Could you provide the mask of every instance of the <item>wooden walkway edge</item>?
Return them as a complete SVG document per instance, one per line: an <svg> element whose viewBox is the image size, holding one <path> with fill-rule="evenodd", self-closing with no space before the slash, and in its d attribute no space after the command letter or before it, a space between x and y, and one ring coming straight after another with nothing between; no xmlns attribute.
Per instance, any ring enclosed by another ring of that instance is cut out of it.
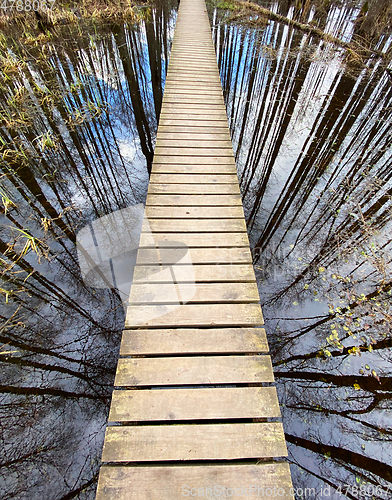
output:
<svg viewBox="0 0 392 500"><path fill-rule="evenodd" d="M109 418L104 444L96 500L178 500L185 497L228 498L236 497L293 499L290 469L284 458L287 452L274 379L250 251L218 69L204 0L181 0L166 83L142 231L122 342Z"/></svg>

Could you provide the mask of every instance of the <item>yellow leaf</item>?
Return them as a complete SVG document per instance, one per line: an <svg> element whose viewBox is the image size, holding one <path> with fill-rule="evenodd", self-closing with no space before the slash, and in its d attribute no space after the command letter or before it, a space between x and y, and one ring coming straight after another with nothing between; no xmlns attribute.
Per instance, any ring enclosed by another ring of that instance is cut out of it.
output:
<svg viewBox="0 0 392 500"><path fill-rule="evenodd" d="M355 383L354 382L353 386L355 390L360 390L361 388L359 384Z"/></svg>

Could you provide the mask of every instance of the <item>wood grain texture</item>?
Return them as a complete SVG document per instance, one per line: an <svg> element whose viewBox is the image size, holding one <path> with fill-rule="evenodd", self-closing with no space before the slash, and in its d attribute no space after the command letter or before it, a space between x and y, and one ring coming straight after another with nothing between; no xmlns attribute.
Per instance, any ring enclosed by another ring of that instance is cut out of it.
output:
<svg viewBox="0 0 392 500"><path fill-rule="evenodd" d="M175 244L172 246L166 246L166 248L139 248L137 256L137 265L177 264L181 258L183 258L185 252L189 252L189 260L194 264L239 264L252 264L252 258L249 248L239 248L235 247L231 248L184 248Z"/></svg>
<svg viewBox="0 0 392 500"><path fill-rule="evenodd" d="M225 148L232 152L232 146L231 141L225 139L213 140L211 137L210 140L202 139L183 139L179 138L175 139L169 139L161 138L156 140L156 146L158 152L160 150L157 148L186 148L192 150L196 148L211 149L220 149Z"/></svg>
<svg viewBox="0 0 392 500"><path fill-rule="evenodd" d="M215 175L226 174L236 175L237 173L235 168L232 164L222 165L206 165L200 164L196 165L172 164L168 163L164 164L154 163L154 173L158 173L199 174L211 174Z"/></svg>
<svg viewBox="0 0 392 500"><path fill-rule="evenodd" d="M242 356L204 356L182 357L146 358L129 358L119 359L115 381L115 387L159 386L186 385L239 384L274 382L271 360L269 356L261 355L246 355Z"/></svg>
<svg viewBox="0 0 392 500"><path fill-rule="evenodd" d="M220 156L214 152L211 156L205 157L199 155L189 156L185 156L180 152L176 154L170 155L165 155L161 153L157 152L154 156L155 162L162 164L169 163L177 164L198 165L231 165L235 166L234 158L232 154L227 156ZM214 124L217 122L213 122Z"/></svg>
<svg viewBox="0 0 392 500"><path fill-rule="evenodd" d="M194 206L213 206L217 207L222 206L242 206L241 197L239 194L228 194L222 195L202 194L190 195L160 194L156 195L150 194L147 199L146 204L148 206L187 206L190 204Z"/></svg>
<svg viewBox="0 0 392 500"><path fill-rule="evenodd" d="M135 284L132 285L128 303L132 305L139 304L144 304L148 305L159 304L177 304L181 301L188 303L220 303L224 302L231 303L259 303L259 297L257 287L255 283L231 283L229 287L226 283L204 283L188 284L184 283L170 284Z"/></svg>
<svg viewBox="0 0 392 500"><path fill-rule="evenodd" d="M267 353L269 350L265 330L261 328L231 328L224 328L194 329L189 328L163 329L147 329L125 330L123 333L120 352L122 356L173 354L202 354Z"/></svg>
<svg viewBox="0 0 392 500"><path fill-rule="evenodd" d="M134 268L133 283L155 283L159 284L168 283L182 283L191 282L192 284L200 282L208 283L209 282L223 282L227 283L232 282L255 282L255 276L252 264L179 264L177 263L173 265L166 263L161 265L138 265ZM228 292L231 285L227 285ZM166 260L171 260L170 255Z"/></svg>
<svg viewBox="0 0 392 500"><path fill-rule="evenodd" d="M204 493L212 498L216 484L216 496L223 498L223 488L249 499L294 500L293 495L289 493L292 486L289 464L280 462L273 463L261 463L257 465L218 465L202 466L142 467L102 466L98 484L96 500L184 500L186 494L191 499L191 494ZM267 495L275 490L280 496Z"/></svg>
<svg viewBox="0 0 392 500"><path fill-rule="evenodd" d="M242 387L240 388L200 388L178 389L165 389L157 391L143 391L139 390L113 391L112 402L109 417L110 422L153 421L234 419L243 419L280 417L279 405L275 387Z"/></svg>
<svg viewBox="0 0 392 500"><path fill-rule="evenodd" d="M236 173L230 175L198 174L187 174L185 173L167 174L153 173L150 178L150 183L165 184L173 183L176 184L233 184L238 185L238 179Z"/></svg>
<svg viewBox="0 0 392 500"><path fill-rule="evenodd" d="M150 219L164 219L168 218L175 219L216 219L220 218L225 219L236 219L244 217L242 206L218 206L220 207L209 206L146 206L145 211L146 216Z"/></svg>
<svg viewBox="0 0 392 500"><path fill-rule="evenodd" d="M247 458L267 458L287 456L287 452L282 424L273 422L271 423L182 425L141 426L121 427L108 427L106 431L102 462L126 462L198 460L236 459Z"/></svg>
<svg viewBox="0 0 392 500"><path fill-rule="evenodd" d="M153 234L141 233L139 247L155 247L159 244L159 248L169 247L173 247L173 243L180 243L188 246L189 247L197 247L201 248L206 247L217 248L224 247L228 248L237 247L249 247L248 234L244 233L159 233Z"/></svg>
<svg viewBox="0 0 392 500"><path fill-rule="evenodd" d="M125 325L126 328L139 326L154 327L200 327L223 326L259 326L263 324L263 318L260 305L251 303L245 304L202 304L164 305L145 305L129 306L127 310Z"/></svg>
<svg viewBox="0 0 392 500"><path fill-rule="evenodd" d="M170 140L174 141L181 140L214 141L230 141L230 137L228 133L224 128L221 128L216 131L210 130L209 133L206 133L201 130L192 130L191 132L182 130L180 129L171 131L169 127L161 127L157 136L157 140ZM231 148L231 141L230 146Z"/></svg>
<svg viewBox="0 0 392 500"><path fill-rule="evenodd" d="M170 219L145 219L142 228L142 232L153 230L154 233L169 232L193 233L197 232L230 233L238 233L247 231L246 225L244 219L201 219Z"/></svg>
<svg viewBox="0 0 392 500"><path fill-rule="evenodd" d="M238 184L204 184L200 183L196 184L161 184L155 183L149 185L148 194L219 194L217 195L226 194L240 194L239 188Z"/></svg>

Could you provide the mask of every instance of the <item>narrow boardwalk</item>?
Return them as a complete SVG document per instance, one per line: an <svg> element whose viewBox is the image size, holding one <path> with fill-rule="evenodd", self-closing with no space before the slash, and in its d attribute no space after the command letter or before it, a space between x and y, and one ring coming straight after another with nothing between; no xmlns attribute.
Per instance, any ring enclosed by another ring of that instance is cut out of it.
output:
<svg viewBox="0 0 392 500"><path fill-rule="evenodd" d="M290 493L291 479L288 464L282 459L287 453L276 390L269 384L274 381L262 316L252 263L221 86L204 0L181 0L166 85L143 227L121 349L103 454L96 500L174 500L186 497L228 498L233 497L294 499Z"/></svg>

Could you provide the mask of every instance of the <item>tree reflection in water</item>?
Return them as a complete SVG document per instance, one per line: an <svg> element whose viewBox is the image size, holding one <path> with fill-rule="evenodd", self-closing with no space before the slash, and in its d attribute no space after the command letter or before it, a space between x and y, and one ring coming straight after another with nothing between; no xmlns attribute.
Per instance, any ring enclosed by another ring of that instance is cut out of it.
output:
<svg viewBox="0 0 392 500"><path fill-rule="evenodd" d="M391 396L391 239L392 159L391 154L392 124L392 86L388 68L390 57L367 57L360 66L353 66L345 50L274 20L253 29L230 21L225 11L209 7L241 187L264 314L275 366L275 371L292 467L294 485L299 488L315 487L314 498L321 498L320 489L330 485L332 498L341 498L335 489L344 484L350 485L345 494L349 498L383 498L390 498L392 485L391 428L390 400ZM359 36L370 19L354 22L361 10L353 4L338 6L329 1L309 9L309 3L275 2L274 12L304 22L314 19L315 25L346 41ZM367 39L367 47L387 51L391 41L390 33L381 33L378 26Z"/></svg>
<svg viewBox="0 0 392 500"><path fill-rule="evenodd" d="M143 10L144 21L136 25L82 25L59 28L46 35L28 34L8 37L1 49L0 113L2 226L0 237L3 305L1 315L1 408L0 412L2 444L0 486L4 498L40 498L51 499L94 498L94 494L124 315L120 296L116 289L95 289L86 285L81 278L75 244L77 231L90 222L119 209L142 202L145 198L176 12L177 3L158 3Z"/></svg>

